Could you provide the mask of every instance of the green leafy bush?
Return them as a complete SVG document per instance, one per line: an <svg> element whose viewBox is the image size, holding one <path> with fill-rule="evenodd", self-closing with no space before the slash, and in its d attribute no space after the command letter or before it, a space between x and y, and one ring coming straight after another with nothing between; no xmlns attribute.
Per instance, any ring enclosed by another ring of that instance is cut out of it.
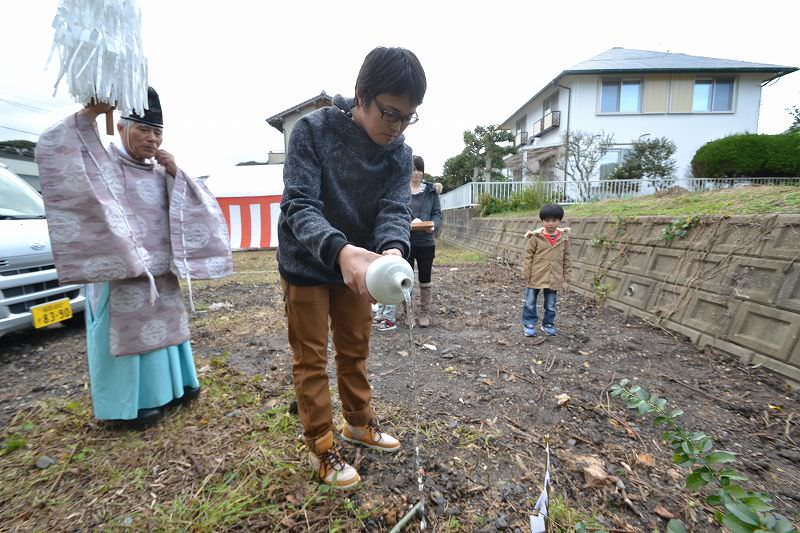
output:
<svg viewBox="0 0 800 533"><path fill-rule="evenodd" d="M531 210L536 211L546 203L545 195L539 187L531 186L511 194L508 200L502 200L486 194L482 195L479 200L479 212L480 216L487 216L498 213L513 211L527 211Z"/></svg>
<svg viewBox="0 0 800 533"><path fill-rule="evenodd" d="M736 177L793 177L800 176L800 134L794 133L773 135L743 134L730 136L707 143L698 150L691 162L692 172L695 177L720 179Z"/></svg>
<svg viewBox="0 0 800 533"><path fill-rule="evenodd" d="M479 216L487 216L509 210L508 209L508 203L504 200L499 199L487 194L480 195L479 204Z"/></svg>
<svg viewBox="0 0 800 533"><path fill-rule="evenodd" d="M531 187L526 187L512 194L508 200L509 210L513 211L524 210L537 210L546 203L545 197L543 193L538 187L533 186Z"/></svg>
<svg viewBox="0 0 800 533"><path fill-rule="evenodd" d="M677 164L673 157L677 149L676 143L665 137L650 139L638 139L633 141L630 150L625 153L622 163L614 169L607 179L626 180L633 180L648 179L656 190L662 190L670 186L676 170ZM622 192L636 192L639 188L639 183L626 183Z"/></svg>

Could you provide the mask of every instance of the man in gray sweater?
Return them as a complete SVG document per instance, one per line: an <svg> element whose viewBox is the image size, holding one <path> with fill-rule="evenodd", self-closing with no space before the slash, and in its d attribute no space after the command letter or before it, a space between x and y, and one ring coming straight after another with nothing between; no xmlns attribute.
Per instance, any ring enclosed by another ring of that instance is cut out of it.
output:
<svg viewBox="0 0 800 533"><path fill-rule="evenodd" d="M300 119L293 128L284 168L284 190L281 202L278 259L288 323L288 337L293 350L293 374L299 412L313 468L323 482L338 488L352 488L361 480L355 469L343 460L333 439L332 408L326 369L329 320L335 348L337 382L345 423L342 429L343 439L378 450L392 452L399 450L400 442L380 429L370 405L371 395L366 370L371 328L371 299L365 284L366 269L381 254L407 256L410 250L410 194L408 182L412 169L412 151L404 142L403 130L418 120L416 110L426 91L425 73L416 56L406 49L378 47L367 55L357 77L354 99L335 96L332 107L320 109Z"/></svg>

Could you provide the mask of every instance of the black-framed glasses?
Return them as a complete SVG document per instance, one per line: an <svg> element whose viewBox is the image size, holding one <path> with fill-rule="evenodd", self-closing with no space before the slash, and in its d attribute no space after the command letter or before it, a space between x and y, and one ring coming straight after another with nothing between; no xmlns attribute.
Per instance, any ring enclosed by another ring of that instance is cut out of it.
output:
<svg viewBox="0 0 800 533"><path fill-rule="evenodd" d="M381 114L381 118L388 123L396 123L400 122L409 125L414 124L420 119L416 112L403 116L391 109L388 109L384 106L373 96L373 101L375 102L376 106Z"/></svg>

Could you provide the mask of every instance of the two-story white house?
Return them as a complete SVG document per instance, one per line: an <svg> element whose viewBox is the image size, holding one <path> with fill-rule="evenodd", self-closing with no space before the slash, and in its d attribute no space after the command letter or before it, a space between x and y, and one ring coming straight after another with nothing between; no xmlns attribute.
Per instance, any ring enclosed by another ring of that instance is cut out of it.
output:
<svg viewBox="0 0 800 533"><path fill-rule="evenodd" d="M514 181L529 181L535 179L564 179L556 167L557 158L564 156L563 139L571 131L613 134L615 144L598 165L596 178L604 178L620 162L625 151L634 139L666 137L676 143L677 178L691 174L690 163L697 149L707 142L731 134L757 131L762 86L797 69L793 67L693 56L677 53L614 48L563 71L502 123L501 127L514 133L518 152L505 160Z"/></svg>

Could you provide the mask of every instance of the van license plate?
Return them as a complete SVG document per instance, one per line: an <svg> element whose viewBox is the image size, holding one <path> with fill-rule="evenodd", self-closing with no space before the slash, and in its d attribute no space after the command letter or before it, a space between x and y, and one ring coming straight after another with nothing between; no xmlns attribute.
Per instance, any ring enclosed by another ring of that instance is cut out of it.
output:
<svg viewBox="0 0 800 533"><path fill-rule="evenodd" d="M35 328L41 328L70 319L73 315L69 299L66 298L32 307L31 308Z"/></svg>

